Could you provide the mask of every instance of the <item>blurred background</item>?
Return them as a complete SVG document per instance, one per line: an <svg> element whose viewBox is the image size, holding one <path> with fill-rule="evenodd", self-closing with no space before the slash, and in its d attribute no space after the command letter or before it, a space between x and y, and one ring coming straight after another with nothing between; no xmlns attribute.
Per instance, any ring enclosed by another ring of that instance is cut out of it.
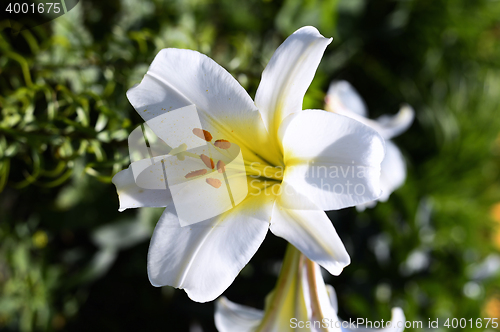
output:
<svg viewBox="0 0 500 332"><path fill-rule="evenodd" d="M15 34L4 20L0 27L0 331L216 331L213 321L214 303L193 303L182 290L152 287L147 278L146 263L149 238L163 209L118 210L118 197L110 180L115 173L128 166L127 135L142 122L126 99L125 91L140 81L157 52L165 47L188 48L207 54L227 70L254 96L263 69L281 41L304 24L316 26L325 37L334 36L304 101L304 108L322 108L330 80L347 79L366 101L371 117L396 113L402 103L408 103L416 109L416 119L411 129L394 140L407 159L408 177L405 185L391 195L389 201L360 213L353 208L328 213L353 260L339 277L326 277L326 281L337 289L341 318L389 319L391 306L402 306L408 320L464 318L500 317L500 1L479 0L370 1L366 0L258 0L242 1L176 0L162 1L106 0L82 0L72 11L50 22ZM236 302L262 309L266 294L273 289L286 246L286 242L269 233L260 250L223 295Z"/></svg>

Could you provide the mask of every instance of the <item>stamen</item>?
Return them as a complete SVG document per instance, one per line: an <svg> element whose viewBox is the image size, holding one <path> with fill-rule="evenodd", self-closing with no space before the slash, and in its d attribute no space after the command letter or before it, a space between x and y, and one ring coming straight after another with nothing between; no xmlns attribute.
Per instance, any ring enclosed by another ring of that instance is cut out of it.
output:
<svg viewBox="0 0 500 332"><path fill-rule="evenodd" d="M223 139L218 139L220 140L216 140L214 144L215 146L221 149L229 149L231 145L232 144L228 141Z"/></svg>
<svg viewBox="0 0 500 332"><path fill-rule="evenodd" d="M205 140L208 142L210 142L212 139L212 135L207 131L199 128L195 128L191 131L193 131L193 135L194 134L200 138Z"/></svg>
<svg viewBox="0 0 500 332"><path fill-rule="evenodd" d="M187 150L187 145L184 143L173 149L169 152L170 155L174 155L178 154Z"/></svg>
<svg viewBox="0 0 500 332"><path fill-rule="evenodd" d="M203 154L201 154L200 157L201 159L208 168L214 169L214 163L213 159Z"/></svg>
<svg viewBox="0 0 500 332"><path fill-rule="evenodd" d="M225 172L225 163L221 160L220 159L217 163L217 169L219 173L221 173Z"/></svg>
<svg viewBox="0 0 500 332"><path fill-rule="evenodd" d="M184 143L173 149L169 152L169 155L174 155L176 156L178 160L182 161L185 160L185 156L184 153L187 149L187 145Z"/></svg>
<svg viewBox="0 0 500 332"><path fill-rule="evenodd" d="M192 171L186 175L185 174L185 178L190 178L206 174L207 172L207 170L205 169L199 169L201 170Z"/></svg>
<svg viewBox="0 0 500 332"><path fill-rule="evenodd" d="M219 188L221 185L221 181L217 179L211 178L207 178L206 181L208 184L215 188Z"/></svg>

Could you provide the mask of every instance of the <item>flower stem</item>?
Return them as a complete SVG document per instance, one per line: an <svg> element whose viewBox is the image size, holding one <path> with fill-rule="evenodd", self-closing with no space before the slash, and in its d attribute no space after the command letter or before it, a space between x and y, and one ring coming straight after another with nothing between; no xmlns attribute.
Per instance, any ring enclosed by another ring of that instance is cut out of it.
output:
<svg viewBox="0 0 500 332"><path fill-rule="evenodd" d="M288 244L283 263L277 283L273 293L269 295L269 297L266 301L265 315L256 331L257 332L267 332L274 331L274 323L279 320L278 316L283 309L283 307L293 305L293 303L289 303L291 293L296 293L294 292L289 292L289 288L298 288L298 282L297 273L299 270L299 265L301 254L293 245Z"/></svg>
<svg viewBox="0 0 500 332"><path fill-rule="evenodd" d="M255 332L266 332L292 330L290 323L292 318L309 320L322 322L326 316L320 300L320 296L319 292L321 288L318 282L318 277L319 269L317 264L309 259L289 243L287 249L276 287L266 300L265 315ZM318 331L323 331L328 332L328 328L320 323ZM305 303L309 303L308 309L304 307ZM310 301L303 301L306 296Z"/></svg>

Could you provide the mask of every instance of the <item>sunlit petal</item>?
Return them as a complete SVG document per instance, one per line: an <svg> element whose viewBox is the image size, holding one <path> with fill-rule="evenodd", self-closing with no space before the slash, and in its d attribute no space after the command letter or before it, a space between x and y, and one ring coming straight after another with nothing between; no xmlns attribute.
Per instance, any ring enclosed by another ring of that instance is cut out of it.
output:
<svg viewBox="0 0 500 332"><path fill-rule="evenodd" d="M253 332L259 325L264 315L263 311L246 306L237 304L228 300L227 298L222 297L216 302L215 324L219 332L233 332L237 330L239 332Z"/></svg>
<svg viewBox="0 0 500 332"><path fill-rule="evenodd" d="M399 135L407 130L411 125L414 119L414 110L408 105L402 106L397 114L393 115L381 115L378 119L374 120L367 118L368 114L365 103L351 84L346 81L335 81L330 84L329 89L325 98L326 110L335 113L350 117L362 123L371 127L379 132L385 140Z"/></svg>
<svg viewBox="0 0 500 332"><path fill-rule="evenodd" d="M348 81L333 81L329 87L325 100L327 110L348 116L346 113L351 112L362 117L367 117L368 115L365 103L353 86Z"/></svg>
<svg viewBox="0 0 500 332"><path fill-rule="evenodd" d="M302 110L302 105L304 96L313 78L325 50L332 40L324 37L313 27L303 27L288 37L285 41L276 51L262 74L262 79L257 91L255 99L255 103L259 109L267 129L271 135L276 135L281 121L290 114Z"/></svg>
<svg viewBox="0 0 500 332"><path fill-rule="evenodd" d="M330 285L325 285L327 293L328 293L328 297L330 301L330 303L336 314L337 313L338 315L338 301L335 289Z"/></svg>
<svg viewBox="0 0 500 332"><path fill-rule="evenodd" d="M308 110L289 116L283 123L280 129L280 136L282 140L286 169L283 181L284 191L288 198L288 202L299 208L302 201L307 200L312 201L320 210L334 210L356 205L376 199L380 196L381 191L379 186L380 176L380 164L384 155L384 142L381 136L374 130L350 118L329 112ZM293 190L287 190L289 186Z"/></svg>
<svg viewBox="0 0 500 332"><path fill-rule="evenodd" d="M401 107L398 113L394 115L383 115L376 119L376 122L380 128L376 128L379 132L386 140L399 135L406 131L412 124L414 119L415 113L412 107L408 105L403 105L405 106Z"/></svg>
<svg viewBox="0 0 500 332"><path fill-rule="evenodd" d="M148 273L151 283L156 286L168 285L184 289L192 300L199 302L211 301L220 295L233 281L241 269L245 266L261 244L267 232L275 197L263 195L254 196L250 195L245 201L231 210L211 219L189 226L181 227L173 206L166 209L156 227L152 238L148 255Z"/></svg>
<svg viewBox="0 0 500 332"><path fill-rule="evenodd" d="M392 141L386 139L385 144L386 152L381 165L380 180L380 186L382 193L380 197L376 200L358 205L356 207L359 212L363 211L367 208L372 208L377 205L377 201L384 202L388 200L392 192L404 184L406 177L406 164L404 158L399 149Z"/></svg>
<svg viewBox="0 0 500 332"><path fill-rule="evenodd" d="M129 208L148 207L166 207L173 201L169 190L165 189L146 189L137 185L133 175L132 166L126 169L121 171L114 176L112 180L113 184L115 184L119 198L120 205L119 210L120 212Z"/></svg>
<svg viewBox="0 0 500 332"><path fill-rule="evenodd" d="M380 183L382 191L382 196L378 199L381 201L386 201L389 197L392 192L401 186L404 182L406 178L406 166L403 155L399 149L395 144L388 140L386 142L386 153L381 165L381 174Z"/></svg>
<svg viewBox="0 0 500 332"><path fill-rule="evenodd" d="M269 141L266 129L259 113L254 103L245 90L227 71L208 57L195 51L175 49L163 49L158 53L141 83L128 91L127 96L134 107L142 118L147 121L171 111L190 105L195 105L198 113L202 128L211 134L214 141L223 139L239 145L242 150L245 159L251 161L261 161L262 158L278 165L279 161L277 150ZM161 131L155 130L156 134L163 139Z"/></svg>
<svg viewBox="0 0 500 332"><path fill-rule="evenodd" d="M282 195L276 202L273 211L270 228L274 235L284 238L310 259L321 265L333 275L339 275L342 271L344 267L350 264L350 257L327 215L321 210L306 209L300 210L298 209L288 208L289 204L283 202L284 197Z"/></svg>

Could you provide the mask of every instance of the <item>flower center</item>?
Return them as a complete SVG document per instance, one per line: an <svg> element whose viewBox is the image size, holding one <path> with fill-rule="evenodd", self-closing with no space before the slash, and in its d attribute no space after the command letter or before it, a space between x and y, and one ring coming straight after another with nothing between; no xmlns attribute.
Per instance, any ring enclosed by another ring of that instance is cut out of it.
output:
<svg viewBox="0 0 500 332"><path fill-rule="evenodd" d="M248 176L255 178L260 178L278 181L282 182L285 168L282 166L274 166L263 164L259 162L252 162L254 163L244 165L247 167L245 169Z"/></svg>
<svg viewBox="0 0 500 332"><path fill-rule="evenodd" d="M207 142L208 148L202 148L204 153L200 153L200 148L196 154L196 148L190 151L186 151L186 144L183 144L179 147L171 150L170 155L175 155L181 161L188 157L203 161L203 164L196 167L196 169L192 169L183 176L187 179L208 175L205 180L207 184L217 189L221 187L223 180L228 186L228 178L241 176L241 172L247 165L242 162L236 162L235 165L231 165L233 159L237 158L239 151L239 147L224 139L220 139L214 140L213 135L205 129L195 128L192 131L194 135ZM222 179L214 178L218 173L222 173ZM226 166L229 166L229 174L226 174Z"/></svg>
<svg viewBox="0 0 500 332"><path fill-rule="evenodd" d="M186 157L197 159L202 161L205 167L190 170L185 175L186 179L199 177L213 172L223 173L224 179L227 183L227 177L225 168L235 156L232 147L232 143L224 139L215 140L210 132L199 128L195 128L192 133L205 141L210 147L206 154L202 153L194 153L190 151L186 151L185 144L171 150L170 155L176 155L181 161ZM267 163L244 161L244 167L247 176L265 182L269 180L280 182L283 180L284 170L284 166L273 166ZM221 181L210 176L206 180L207 184L218 189L221 185Z"/></svg>

